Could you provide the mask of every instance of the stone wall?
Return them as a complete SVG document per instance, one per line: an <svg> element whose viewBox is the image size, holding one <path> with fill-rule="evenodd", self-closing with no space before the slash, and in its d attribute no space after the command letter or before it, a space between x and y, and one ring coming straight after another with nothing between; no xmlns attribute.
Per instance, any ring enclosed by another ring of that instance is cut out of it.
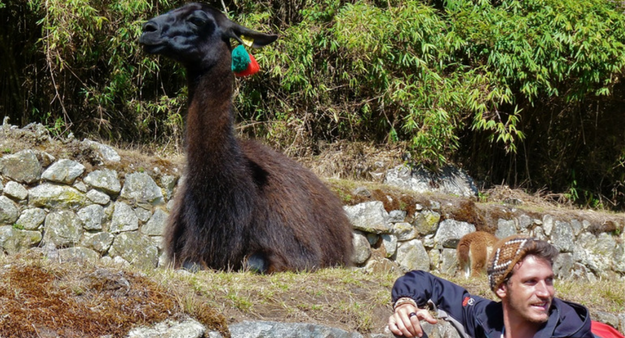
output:
<svg viewBox="0 0 625 338"><path fill-rule="evenodd" d="M90 151L91 156L86 163L70 158L57 158L44 150L22 150L15 153L7 152L0 157L0 253L12 254L37 246L43 247L49 254L61 260L81 259L112 260L152 268L166 264L162 255L161 237L179 177L179 171L158 167L138 168L134 165L124 166L124 160L113 147L87 140L79 141L70 139L66 141L68 147ZM433 196L420 203L403 210L387 210L383 202L374 200L344 207L354 227L354 265L365 270L418 269L454 275L457 269L455 246L463 235L480 229L475 224L457 219L445 212L445 203ZM501 217L492 220L488 227L500 238L517 233L526 234L549 240L562 252L554 268L558 276L566 278L581 278L592 280L598 277L622 278L625 274L625 236L623 232L624 215L611 214L599 218L596 214L568 213L564 218L561 212L526 212L513 204L494 205ZM421 191L432 178L418 173L399 166L386 173L388 184ZM47 131L39 125L31 125L21 129L4 124L0 129L0 137L26 136L37 139L40 143L51 141ZM452 187L451 193L469 196L476 192L474 186L465 174L455 171L447 174L451 179L437 187ZM359 195L371 194L361 186L352 193Z"/></svg>

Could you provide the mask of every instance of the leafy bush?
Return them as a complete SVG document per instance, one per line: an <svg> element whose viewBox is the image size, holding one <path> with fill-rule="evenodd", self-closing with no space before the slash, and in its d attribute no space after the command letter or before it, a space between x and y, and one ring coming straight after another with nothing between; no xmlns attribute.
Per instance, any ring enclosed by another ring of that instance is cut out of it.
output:
<svg viewBox="0 0 625 338"><path fill-rule="evenodd" d="M235 99L240 133L266 140L294 155L316 151L319 141L352 140L377 143L396 142L412 153L414 160L434 167L449 162L460 163L485 184L498 183L568 192L568 197L589 205L621 204L624 200L625 148L622 107L624 88L620 81L625 64L625 16L622 2L607 0L475 0L419 1L269 0L216 2L232 19L259 31L279 33L281 38L272 45L254 52L264 72L254 77L237 81L239 94ZM0 3L0 16L8 32L0 36L1 52L0 109L17 123L44 122L56 133L97 134L107 139L133 142L180 143L186 97L184 69L164 59L147 56L137 47L142 21L184 3L176 0L128 0L106 1L78 0L19 0Z"/></svg>

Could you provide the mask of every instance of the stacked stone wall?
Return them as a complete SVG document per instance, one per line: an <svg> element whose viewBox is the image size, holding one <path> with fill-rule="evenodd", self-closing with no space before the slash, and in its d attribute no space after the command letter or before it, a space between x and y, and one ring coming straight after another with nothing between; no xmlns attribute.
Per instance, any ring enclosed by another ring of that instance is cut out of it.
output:
<svg viewBox="0 0 625 338"><path fill-rule="evenodd" d="M72 158L57 158L43 150L24 150L4 153L0 159L0 254L14 254L33 247L43 247L48 254L62 260L81 259L117 261L151 269L168 263L163 259L162 235L181 172L160 168L137 168L133 165L123 166L124 160L113 147L88 140L70 140L74 147L91 150L93 157L88 164ZM368 271L396 269L401 271L420 269L452 275L457 272L456 245L463 235L478 230L475 224L455 219L442 211L441 202L433 198L427 203L415 205L405 209L416 210L410 215L404 210L386 210L382 201L371 201L343 207L354 226L354 265ZM502 204L500 214L509 216L496 219L488 226L498 238L518 233L549 240L562 252L554 268L559 277L592 280L599 277L622 278L625 274L625 238L623 232L625 217L616 213L600 219L603 224L597 224L597 217L572 216L560 217L561 213L525 212L514 205ZM422 187L428 184L416 184L411 173L402 167L387 171L387 183L408 188L412 185ZM19 135L26 134L44 141L50 137L42 126L34 125L21 130ZM5 124L0 130L5 136L14 135L16 128ZM469 184L466 189L457 189L460 194L472 194L474 190ZM367 194L366 188L359 187L354 193Z"/></svg>

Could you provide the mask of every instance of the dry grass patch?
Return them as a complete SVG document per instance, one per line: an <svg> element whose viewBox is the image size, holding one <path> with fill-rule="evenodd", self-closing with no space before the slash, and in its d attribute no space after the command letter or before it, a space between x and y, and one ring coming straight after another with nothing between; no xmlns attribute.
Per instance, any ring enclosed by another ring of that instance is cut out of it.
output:
<svg viewBox="0 0 625 338"><path fill-rule="evenodd" d="M227 333L225 319L203 303L191 312L184 309L179 301L180 295L173 290L169 290L139 272L112 267L80 264L60 264L37 258L1 258L0 277L0 337L100 337L104 335L123 338L133 327L157 323L169 318L175 319L190 315L195 317L208 327Z"/></svg>

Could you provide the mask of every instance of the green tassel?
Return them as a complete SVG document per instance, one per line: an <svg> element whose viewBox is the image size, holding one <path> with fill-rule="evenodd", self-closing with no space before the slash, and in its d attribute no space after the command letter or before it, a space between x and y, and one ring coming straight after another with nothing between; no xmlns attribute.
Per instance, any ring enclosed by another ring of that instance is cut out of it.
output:
<svg viewBox="0 0 625 338"><path fill-rule="evenodd" d="M232 65L231 67L233 72L241 72L247 69L251 61L250 57L248 53L245 49L243 45L239 45L233 49L232 54Z"/></svg>

